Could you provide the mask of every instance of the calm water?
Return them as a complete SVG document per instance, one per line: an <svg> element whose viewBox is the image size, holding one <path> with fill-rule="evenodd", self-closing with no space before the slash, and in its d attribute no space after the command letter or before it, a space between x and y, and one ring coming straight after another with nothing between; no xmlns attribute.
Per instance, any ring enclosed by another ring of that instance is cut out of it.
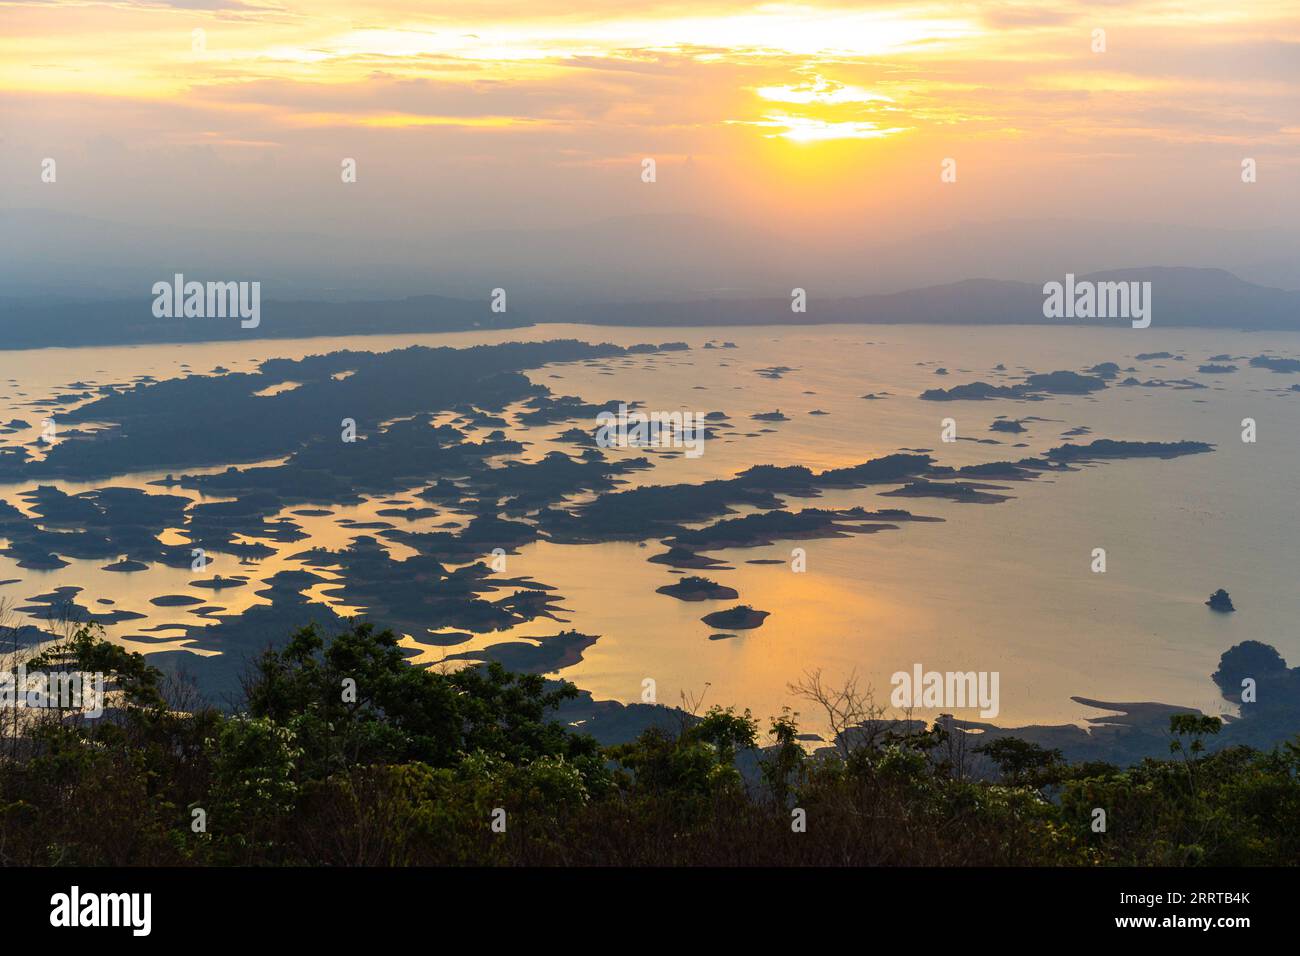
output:
<svg viewBox="0 0 1300 956"><path fill-rule="evenodd" d="M1300 662L1300 594L1295 585L1300 536L1300 393L1287 391L1300 377L1248 368L1216 377L1195 369L1215 354L1300 356L1300 335L1147 329L889 327L629 329L549 326L503 332L0 352L0 419L23 418L34 428L3 440L31 442L47 412L29 403L63 392L70 383L124 383L143 373L161 378L225 368L251 371L262 358L301 356L343 348L381 350L414 344L459 345L564 337L619 343L687 341L691 352L544 368L529 375L555 392L598 402L638 399L654 410L726 411L741 433L765 428L747 416L779 408L791 419L765 434L712 440L698 459L662 454L635 482L667 483L725 477L758 462L836 468L908 448L929 448L942 464L1023 458L1062 443L1065 430L1086 425L1094 438L1212 441L1217 451L1179 459L1114 461L1009 487L1014 500L992 505L880 497L886 486L791 501L791 506L898 507L947 519L877 534L713 553L735 569L708 573L771 615L761 628L735 640L712 641L700 615L727 604L679 602L654 591L675 579L664 566L645 562L660 546L534 544L509 559L508 570L557 587L574 627L602 637L565 676L602 698L639 700L644 678L655 678L660 701L676 704L680 692L750 707L762 718L793 702L786 685L814 668L834 682L855 673L887 702L890 674L921 662L927 670L999 670L1002 724L1076 721L1094 713L1069 697L1161 701L1225 711L1209 676L1224 649L1249 638L1272 644L1293 664ZM252 587L216 593L187 587L199 574L160 567L132 575L102 571L103 561L77 561L53 573L27 570L0 556L0 579L23 579L0 587L0 597L17 603L61 585L81 586L80 604L93 607L99 597L150 617L109 628L110 636L143 651L175 648L184 643L132 645L143 626L197 620L184 608L153 608L150 596L191 592L234 613L260 601ZM1041 402L921 402L920 391L979 380L1008 383L1025 370L1081 369L1111 360L1141 379L1194 379L1210 389L1112 387L1094 396L1057 396ZM219 556L211 571L268 578L310 546L342 547L358 533L336 525L339 518L374 520L375 500L319 518L294 517L313 538L282 546L275 557L248 567ZM557 630L545 619L448 649L448 653ZM523 457L536 458L559 446L546 439L576 423L514 431L531 444ZM1019 437L987 431L997 415L1041 418ZM58 485L71 492L108 484L147 487L154 473ZM1239 613L1218 616L1201 604L1217 586L1230 590ZM1002 441L940 443L940 421L955 418L959 436ZM1108 573L1094 575L1088 567L1093 547L1107 548ZM796 544L807 551L807 573L792 573L789 553ZM1162 351L1186 355L1186 361L1135 361L1135 354ZM1240 441L1244 417L1258 421L1258 443ZM0 497L22 507L15 494L35 484L0 485ZM777 381L754 372L770 365L795 369ZM444 515L400 526L424 530L449 519ZM736 342L736 350L702 350L710 339ZM780 558L781 565L745 565L755 558ZM179 528L167 540L187 541Z"/></svg>

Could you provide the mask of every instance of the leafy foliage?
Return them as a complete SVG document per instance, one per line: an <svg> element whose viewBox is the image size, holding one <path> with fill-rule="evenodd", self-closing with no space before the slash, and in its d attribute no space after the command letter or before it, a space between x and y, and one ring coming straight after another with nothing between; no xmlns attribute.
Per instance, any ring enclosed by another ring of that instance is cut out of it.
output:
<svg viewBox="0 0 1300 956"><path fill-rule="evenodd" d="M33 865L286 864L343 865L509 864L1238 865L1300 863L1300 743L1264 753L1240 746L1207 753L1203 738L1219 731L1218 719L1184 714L1171 718L1171 758L1123 768L1102 763L1070 764L1057 752L1004 736L966 751L966 736L944 724L839 734L838 749L804 750L794 712L771 720L765 741L751 713L716 706L675 733L652 727L631 743L605 749L549 716L575 689L491 665L441 673L409 665L395 635L361 624L329 640L310 627L258 658L246 680L245 711L229 715L194 705L180 688L144 661L85 629L30 661L27 666L103 672L112 703L102 720L55 712L8 738L0 758L0 863ZM830 701L836 713L877 715L859 699L817 685L809 698ZM995 775L972 773L970 753L986 759ZM1106 831L1091 828L1096 808L1106 810ZM796 808L806 816L806 831L790 825Z"/></svg>

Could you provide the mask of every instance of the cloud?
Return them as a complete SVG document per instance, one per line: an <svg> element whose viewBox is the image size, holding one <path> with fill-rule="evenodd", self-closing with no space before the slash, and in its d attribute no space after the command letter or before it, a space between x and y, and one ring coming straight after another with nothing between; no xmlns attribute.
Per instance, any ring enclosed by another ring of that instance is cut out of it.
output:
<svg viewBox="0 0 1300 956"><path fill-rule="evenodd" d="M415 214L442 223L573 221L587 215L707 211L725 219L807 225L808 234L826 245L868 221L883 234L955 221L1097 206L1135 217L1181 216L1241 227L1261 218L1294 229L1300 193L1294 157L1300 144L1300 31L1284 0L1173 5L1157 0L1022 2L666 2L650 0L494 0L448 7L419 0L138 1L121 3L7 5L0 47L4 155L0 157L0 196L134 216L175 203L249 230L304 220L373 242L394 219ZM59 191L25 192L31 157L61 155ZM1244 194L1230 174L1245 154L1261 159L1261 181ZM344 156L357 157L362 173L354 191L340 191L336 167ZM937 163L954 157L962 173L952 189L940 186ZM661 160L653 188L639 181L641 157ZM1107 29L1107 52L1091 52L1091 29ZM206 50L191 50L190 29L205 28ZM125 145L125 153L103 147L105 134Z"/></svg>

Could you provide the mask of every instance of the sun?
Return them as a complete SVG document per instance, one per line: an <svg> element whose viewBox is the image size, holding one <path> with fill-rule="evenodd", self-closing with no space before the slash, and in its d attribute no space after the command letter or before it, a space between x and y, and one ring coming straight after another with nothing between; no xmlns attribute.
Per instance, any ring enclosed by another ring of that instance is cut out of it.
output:
<svg viewBox="0 0 1300 956"><path fill-rule="evenodd" d="M868 121L845 121L835 122L809 117L775 114L758 121L752 121L746 125L772 128L777 131L767 134L768 138L781 138L798 143L810 143L834 140L850 140L879 139L903 132L905 128L897 127L885 128Z"/></svg>
<svg viewBox="0 0 1300 956"><path fill-rule="evenodd" d="M753 88L752 92L765 102L782 104L788 109L766 112L758 119L729 121L735 124L770 130L765 136L803 144L839 140L861 140L885 138L905 131L905 127L893 125L892 116L886 122L886 116L897 113L894 98L879 92L842 83L814 74L802 82Z"/></svg>

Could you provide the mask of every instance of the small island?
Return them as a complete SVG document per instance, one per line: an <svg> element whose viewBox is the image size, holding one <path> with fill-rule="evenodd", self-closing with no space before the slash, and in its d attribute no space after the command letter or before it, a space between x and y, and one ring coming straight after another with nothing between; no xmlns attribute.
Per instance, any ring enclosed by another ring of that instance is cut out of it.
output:
<svg viewBox="0 0 1300 956"><path fill-rule="evenodd" d="M674 568L685 569L704 569L724 568L728 566L723 562L704 554L698 554L688 549L677 546L671 546L667 552L647 558L648 562L666 564Z"/></svg>
<svg viewBox="0 0 1300 956"><path fill-rule="evenodd" d="M710 627L726 630L738 630L753 629L762 625L769 612L756 610L747 605L741 605L727 610L714 612L704 616L700 619Z"/></svg>
<svg viewBox="0 0 1300 956"><path fill-rule="evenodd" d="M197 580L189 582L189 586L219 590L241 587L247 584L247 578L243 576L224 577L216 573L212 578Z"/></svg>
<svg viewBox="0 0 1300 956"><path fill-rule="evenodd" d="M1235 608L1231 599L1227 591L1221 588L1213 593L1209 599L1204 603L1213 610L1223 613L1234 612Z"/></svg>
<svg viewBox="0 0 1300 956"><path fill-rule="evenodd" d="M128 573L147 570L150 565L124 556L116 562L103 566L101 570L106 571Z"/></svg>
<svg viewBox="0 0 1300 956"><path fill-rule="evenodd" d="M995 493L983 489L1000 489L1004 486L985 484L936 482L923 479L909 482L899 488L886 492L880 492L881 496L916 497L929 497L944 498L963 503L997 503L1009 500L1010 496Z"/></svg>
<svg viewBox="0 0 1300 956"><path fill-rule="evenodd" d="M188 595L163 595L149 599L150 603L159 607L177 607L198 605L204 603L201 599Z"/></svg>
<svg viewBox="0 0 1300 956"><path fill-rule="evenodd" d="M671 584L662 586L656 589L656 593L664 594L685 601L693 602L707 600L730 600L738 597L738 592L734 589L701 576L687 576Z"/></svg>
<svg viewBox="0 0 1300 956"><path fill-rule="evenodd" d="M1066 444L1050 449L1045 456L1052 461L1068 462L1107 459L1140 458L1149 457L1170 458L1212 451L1214 446L1204 442L1186 440L1171 442L1147 441L1122 441L1106 439L1098 439L1087 445Z"/></svg>
<svg viewBox="0 0 1300 956"><path fill-rule="evenodd" d="M1044 394L1084 395L1107 388L1105 377L1083 375L1069 370L1059 370L1049 373L1028 375L1023 383L1007 386L996 386L980 381L956 386L950 389L929 389L920 395L921 400L934 401L983 400L998 398L1040 400Z"/></svg>

